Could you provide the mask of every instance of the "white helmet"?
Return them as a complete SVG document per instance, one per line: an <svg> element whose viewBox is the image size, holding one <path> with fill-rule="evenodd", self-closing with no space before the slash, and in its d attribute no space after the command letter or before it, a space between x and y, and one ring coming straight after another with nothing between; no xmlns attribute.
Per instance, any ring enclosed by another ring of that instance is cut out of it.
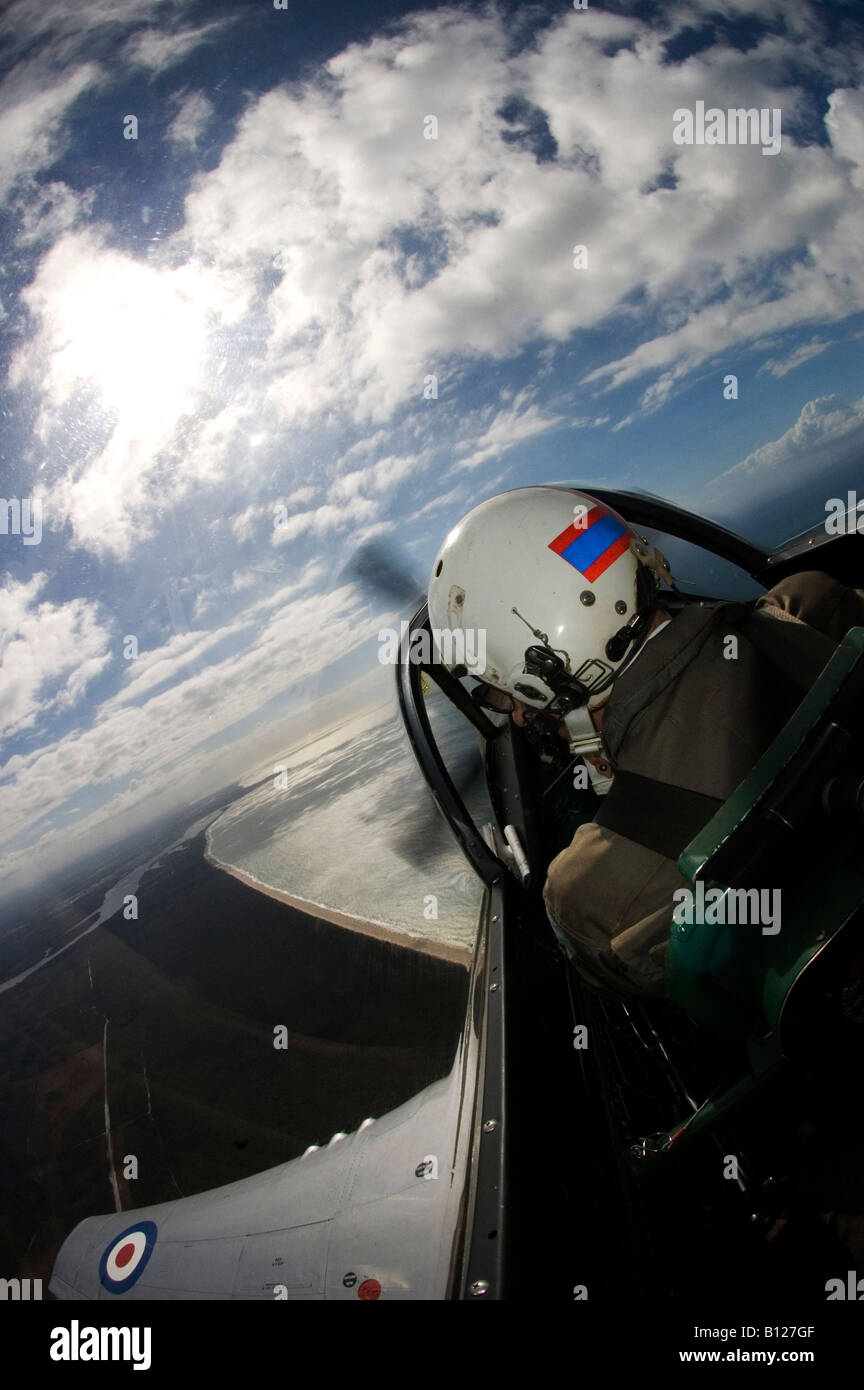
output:
<svg viewBox="0 0 864 1390"><path fill-rule="evenodd" d="M449 533L434 562L428 596L428 611L439 658L453 665L441 652L440 632L461 634L461 648L483 653L469 673L528 706L562 714L579 707L595 708L605 702L619 666L645 636L656 601L659 553L652 557L621 516L585 493L561 486L529 486L503 493L478 505Z"/></svg>

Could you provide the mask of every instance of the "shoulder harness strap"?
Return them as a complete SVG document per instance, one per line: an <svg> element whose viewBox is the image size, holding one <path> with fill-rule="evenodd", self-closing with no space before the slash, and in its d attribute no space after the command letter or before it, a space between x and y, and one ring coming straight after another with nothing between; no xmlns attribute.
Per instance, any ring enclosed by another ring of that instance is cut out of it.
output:
<svg viewBox="0 0 864 1390"><path fill-rule="evenodd" d="M612 785L595 817L597 823L675 862L686 846L723 804L722 800L634 773L620 770L615 773Z"/></svg>

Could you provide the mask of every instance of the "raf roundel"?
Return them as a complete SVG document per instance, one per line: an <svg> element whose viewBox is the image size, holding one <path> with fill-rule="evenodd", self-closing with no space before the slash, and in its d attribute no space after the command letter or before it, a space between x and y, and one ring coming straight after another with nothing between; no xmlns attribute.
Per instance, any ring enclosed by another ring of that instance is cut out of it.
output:
<svg viewBox="0 0 864 1390"><path fill-rule="evenodd" d="M157 1225L149 1221L141 1221L113 1238L101 1257L99 1269L100 1283L111 1294L122 1294L134 1285L143 1272L151 1256L157 1237Z"/></svg>

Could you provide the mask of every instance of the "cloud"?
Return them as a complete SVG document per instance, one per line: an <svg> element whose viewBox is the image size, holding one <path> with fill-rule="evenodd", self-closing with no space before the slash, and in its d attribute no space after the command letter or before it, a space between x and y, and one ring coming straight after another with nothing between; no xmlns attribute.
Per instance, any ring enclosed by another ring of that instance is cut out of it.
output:
<svg viewBox="0 0 864 1390"><path fill-rule="evenodd" d="M19 242L33 258L19 295L30 336L18 335L8 383L34 408L32 446L21 463L41 472L55 526L139 592L151 581L146 565L175 555L178 512L195 574L194 621L216 610L213 630L178 633L134 664L84 728L8 765L0 818L16 836L88 789L118 809L144 794L215 774L201 745L212 731L225 736L298 680L313 677L363 640L363 607L352 587L322 595L348 544L461 503L473 471L519 444L563 428L623 427L665 404L701 371L734 369L744 353L771 351L761 369L780 378L833 341L823 327L864 308L862 224L864 106L850 54L826 43L816 11L796 0L715 0L710 14L763 16L774 26L746 52L716 37L698 53L669 62L667 43L710 7L672 6L656 29L634 16L564 7L521 48L502 11L447 8L410 15L294 80L251 95L215 167L200 170L186 190L182 226L141 252L118 249L120 228L80 224L93 208L88 196L51 181L37 194L30 170L47 171L65 147L69 114L82 95L110 82L107 41L145 76L182 61L220 25L130 32L112 0L33 4L9 8L24 43L45 42L45 62L21 61L0 92L0 183L19 195ZM26 728L90 689L107 656L96 606L81 598L45 611L46 655L18 652L11 727ZM723 475L719 488L765 487L861 448L861 404L811 400L794 427ZM705 98L722 106L783 107L783 152L770 160L748 147L675 147L673 111ZM192 91L165 130L174 147L193 151L213 113L207 95ZM795 75L811 70L830 91L823 143L797 144L790 132L812 112L812 93ZM265 573L321 553L306 590L257 597ZM544 402L538 384L568 346L571 389ZM65 627L80 634L77 679L53 622L62 608ZM141 0L135 24L183 12ZM528 391L487 386L505 371L533 382ZM445 458L461 485L435 498ZM486 371L488 405L477 407L479 367ZM439 377L439 400L423 400L428 375ZM588 246L588 269L575 268L574 245ZM600 409L595 398L616 389L624 398ZM193 523L212 549L200 559Z"/></svg>
<svg viewBox="0 0 864 1390"><path fill-rule="evenodd" d="M70 71L58 81L51 78L35 63L23 67L5 79L0 90L0 199L5 199L18 180L24 176L30 177L40 169L51 167L65 151L69 139L66 118L71 107L97 79L100 70L93 63L84 63Z"/></svg>
<svg viewBox="0 0 864 1390"><path fill-rule="evenodd" d="M100 717L121 706L133 703L155 687L176 679L179 673L192 665L201 663L204 656L213 648L238 629L237 623L204 633L190 631L173 634L167 643L152 651L145 651L126 663L126 683L116 695L101 704Z"/></svg>
<svg viewBox="0 0 864 1390"><path fill-rule="evenodd" d="M231 528L236 538L240 541L248 540L254 533L256 529L256 523L264 513L265 508L251 505L231 521Z"/></svg>
<svg viewBox="0 0 864 1390"><path fill-rule="evenodd" d="M286 508L307 503L313 500L316 493L316 489L308 484L295 490L289 495L281 500Z"/></svg>
<svg viewBox="0 0 864 1390"><path fill-rule="evenodd" d="M250 504L230 522L231 530L239 542L247 542L263 529L269 534L275 530L288 533L275 543L285 544L285 540L299 534L305 528L292 524L295 517L310 517L312 512L296 511L314 500L318 491L315 487L305 485L284 496L276 496L266 502Z"/></svg>
<svg viewBox="0 0 864 1390"><path fill-rule="evenodd" d="M407 478L422 471L428 461L428 454L409 454L405 455L389 455L366 467L343 474L330 486L327 500L341 503L359 496L363 490L379 493L390 490Z"/></svg>
<svg viewBox="0 0 864 1390"><path fill-rule="evenodd" d="M193 93L184 100L177 114L166 131L166 137L173 145L194 149L203 131L213 114L213 104L201 93Z"/></svg>
<svg viewBox="0 0 864 1390"><path fill-rule="evenodd" d="M864 305L861 242L855 239L859 106L856 93L831 100L831 145L800 148L787 135L780 158L766 160L752 147L679 147L672 142L673 112L707 93L725 105L781 105L789 120L804 106L803 90L784 84L789 62L804 58L801 37L767 37L746 56L717 46L676 65L664 62L665 35L640 22L596 10L564 16L542 34L535 50L508 54L506 26L490 12L480 17L446 9L408 19L393 35L354 45L328 63L321 81L268 93L250 108L217 167L187 200L188 231L207 255L277 257L283 278L268 300L273 324L266 357L274 376L266 398L281 419L298 421L334 406L346 410L356 423L385 421L454 357L509 357L537 338L559 342L606 319L637 290L658 314L661 330L625 356L587 373L585 383L619 387L647 373L660 377L643 395L642 409L656 409L705 359L759 337L820 319L831 322ZM518 142L508 142L507 100L515 92L545 115L559 158L543 161ZM650 170L670 172L674 186L643 192ZM571 253L576 242L589 246L589 270L574 270ZM438 121L438 140L423 140L423 119L431 112ZM809 265L800 258L800 246L818 243L818 254ZM573 101L573 90L591 91L591 101ZM604 57L609 42L632 45ZM736 287L718 304L723 285Z"/></svg>
<svg viewBox="0 0 864 1390"><path fill-rule="evenodd" d="M864 189L864 165L861 160L864 147L864 92L853 88L838 88L828 97L828 110L825 116L825 125L830 135L832 146L838 157L850 161L850 176L857 188Z"/></svg>
<svg viewBox="0 0 864 1390"><path fill-rule="evenodd" d="M210 787L221 785L221 772L201 744L239 723L246 725L256 710L369 639L377 630L376 621L363 621L363 601L352 586L342 586L330 594L302 594L303 581L288 587L271 611L261 604L256 621L247 625L251 640L232 654L206 666L138 704L108 701L92 725L26 757L12 757L2 772L12 780L0 786L0 838L19 836L82 791L140 776L151 791L173 778L175 786L209 766ZM170 644L146 664L141 677L131 674L139 695L161 664L165 674L192 658L194 644ZM101 821L97 813L90 824Z"/></svg>
<svg viewBox="0 0 864 1390"><path fill-rule="evenodd" d="M33 42L48 37L61 55L68 51L65 43L71 39L77 46L91 44L100 31L109 32L154 20L168 8L176 8L176 0L136 0L133 14L118 14L117 0L77 0L73 7L65 0L13 0L0 17L0 33L8 40L17 41L22 47L29 48Z"/></svg>
<svg viewBox="0 0 864 1390"><path fill-rule="evenodd" d="M19 180L23 179L38 198L32 175L55 164L68 148L71 107L90 89L110 83L117 42L133 28L159 19L167 8L178 9L174 0L136 0L133 13L118 13L117 0L77 0L73 7L64 0L15 0L0 16L0 35L5 43L5 73L0 90L0 199L4 199ZM125 52L128 61L158 70L184 57L228 21L216 21L197 29L167 35L148 28L128 39Z"/></svg>
<svg viewBox="0 0 864 1390"><path fill-rule="evenodd" d="M665 61L666 30L594 8L564 13L519 52L501 15L446 9L408 17L386 34L351 45L302 82L275 88L251 100L217 166L198 175L186 198L184 226L145 264L110 247L94 228L60 237L23 295L36 329L14 362L11 380L42 391L39 443L68 435L75 393L92 390L101 406L80 456L56 486L57 515L70 521L78 545L123 559L155 533L155 495L220 488L229 474L248 493L266 463L268 441L326 424L364 431L353 458L397 457L386 429L420 402L428 374L440 377L439 423L471 362L497 362L618 318L621 338L637 344L583 373L581 394L589 397L649 378L626 421L660 407L708 361L727 362L759 340L864 309L860 144L861 98L845 84L834 91L825 124L832 143L799 148L789 136L775 159L748 147L679 147L672 142L673 112L709 92L722 105L780 105L792 118L805 104L802 89L788 85L790 64L817 53L819 34L768 35L746 54L716 44L677 64ZM486 422L459 462L473 469L514 444L560 426L561 418L536 402ZM156 39L173 53L210 35L208 25L174 35L136 34L130 51L156 62ZM549 159L518 135L525 110L542 114L558 156ZM332 529L329 512L312 510L282 527L277 544ZM347 470L338 495L369 493L350 454L322 470L329 487ZM178 139L198 128L206 97L189 96L170 129ZM846 57L818 48L826 80L846 77ZM650 171L666 171L673 185L644 192ZM589 269L574 269L573 245L588 246ZM380 514L368 507L352 519L380 526ZM424 139L429 114L438 121L437 139ZM580 406L576 419L605 418Z"/></svg>
<svg viewBox="0 0 864 1390"><path fill-rule="evenodd" d="M33 726L46 715L77 705L91 683L109 663L109 630L101 620L98 605L78 597L62 604L38 599L47 582L47 575L41 572L25 583L13 581L0 588L0 682L4 692L0 710L0 736L7 737Z"/></svg>
<svg viewBox="0 0 864 1390"><path fill-rule="evenodd" d="M716 503L749 500L752 504L758 497L776 492L780 481L784 495L804 483L813 481L846 464L857 471L864 449L864 396L851 405L842 397L836 394L810 400L803 407L796 422L778 438L764 444L712 481L703 495Z"/></svg>
<svg viewBox="0 0 864 1390"><path fill-rule="evenodd" d="M78 221L89 216L95 196L93 189L79 194L60 181L41 185L26 181L23 189L16 200L16 211L18 215L18 229L15 240L19 246L30 246L37 242L52 241L58 238Z"/></svg>
<svg viewBox="0 0 864 1390"><path fill-rule="evenodd" d="M124 49L123 57L135 66L142 67L155 73L160 72L183 61L203 42L211 40L224 29L229 21L221 20L198 27L168 33L154 29L147 29L129 39Z"/></svg>
<svg viewBox="0 0 864 1390"><path fill-rule="evenodd" d="M528 439L547 433L565 423L563 415L546 415L535 403L522 410L518 399L511 409L499 411L486 430L471 442L471 451L455 463L451 472L463 469L475 468L490 458L498 456Z"/></svg>
<svg viewBox="0 0 864 1390"><path fill-rule="evenodd" d="M207 324L211 315L233 316L232 291L222 278L190 263L174 269L137 262L132 256L105 246L97 229L66 232L41 261L34 281L19 294L38 328L11 360L9 383L14 387L27 385L41 393L42 407L33 428L42 450L49 452L52 439L74 437L81 452L52 489L52 514L61 522L70 520L77 543L96 552L125 557L132 548L153 535L167 493L175 502L219 467L220 454L205 442L213 426L204 412L197 415L183 469L168 469L165 453L177 445L182 420L201 411L207 380ZM90 421L81 429L82 392L99 391Z"/></svg>
<svg viewBox="0 0 864 1390"><path fill-rule="evenodd" d="M272 545L283 546L300 535L320 537L335 531L351 529L357 544L358 523L378 517L381 505L368 498L353 496L344 502L326 503L316 509L297 513L277 522L272 532Z"/></svg>
<svg viewBox="0 0 864 1390"><path fill-rule="evenodd" d="M458 486L445 493L437 496L412 513L406 520L408 525L425 516L433 514L438 510L464 503L466 499L466 492L463 486Z"/></svg>
<svg viewBox="0 0 864 1390"><path fill-rule="evenodd" d="M781 378L797 367L819 355L828 348L834 345L833 341L821 341L813 338L809 343L803 344L793 350L783 359L767 359L759 369L760 373L767 372L776 377Z"/></svg>

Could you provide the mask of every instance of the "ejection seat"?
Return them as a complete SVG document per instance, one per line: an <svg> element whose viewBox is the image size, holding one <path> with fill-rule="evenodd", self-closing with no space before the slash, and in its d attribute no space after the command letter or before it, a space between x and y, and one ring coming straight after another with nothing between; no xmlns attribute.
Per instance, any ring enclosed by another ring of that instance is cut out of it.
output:
<svg viewBox="0 0 864 1390"><path fill-rule="evenodd" d="M864 627L851 628L810 690L748 776L678 857L679 868L696 893L700 880L715 906L711 917L725 924L673 922L665 957L667 993L694 1021L745 1042L750 1068L699 1105L691 1115L667 1131L639 1139L630 1150L635 1159L668 1154L709 1129L789 1060L808 1069L829 1058L847 1055L864 1041ZM732 923L715 905L737 889L780 889L780 929L757 922Z"/></svg>

